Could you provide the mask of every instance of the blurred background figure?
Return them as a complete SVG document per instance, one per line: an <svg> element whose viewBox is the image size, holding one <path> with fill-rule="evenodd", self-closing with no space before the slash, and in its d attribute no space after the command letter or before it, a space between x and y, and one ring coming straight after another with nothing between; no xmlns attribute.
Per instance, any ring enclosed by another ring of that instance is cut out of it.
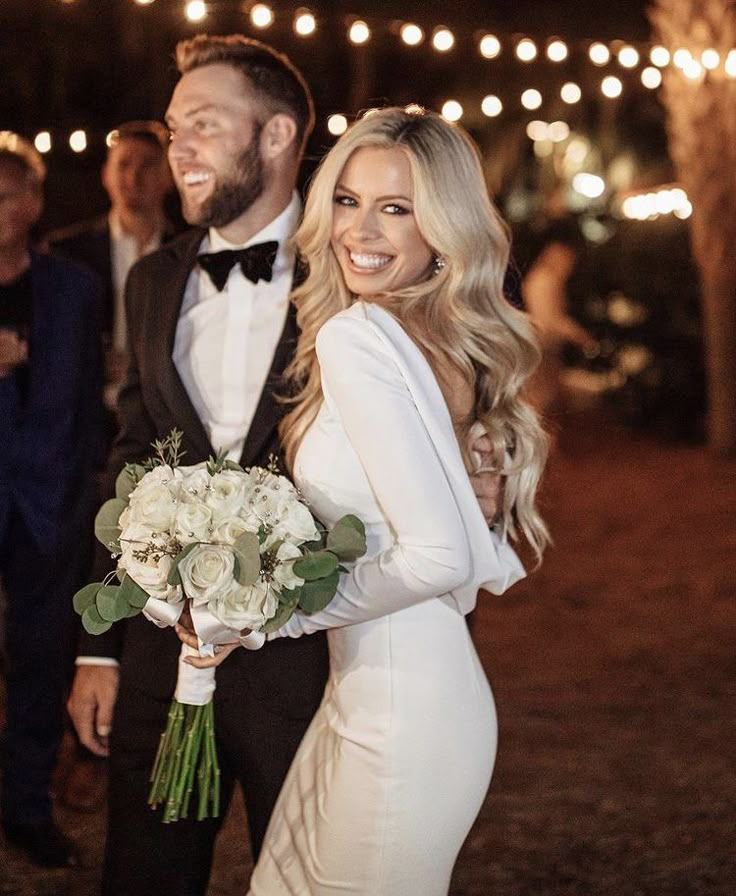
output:
<svg viewBox="0 0 736 896"><path fill-rule="evenodd" d="M521 289L526 308L536 327L542 351L542 361L528 385L529 399L546 419L554 419L564 408L561 376L563 365L562 357L563 349L570 344L578 347L586 356L591 357L597 352L597 342L591 333L568 313L568 283L584 251L584 243L573 218L564 217L550 220L540 232L536 256L522 279Z"/></svg>
<svg viewBox="0 0 736 896"><path fill-rule="evenodd" d="M70 261L34 251L29 237L43 210L44 163L32 145L13 132L0 132L0 571L6 602L5 633L6 723L0 756L0 815L6 839L42 866L62 866L74 863L74 848L51 819L50 779L63 729L63 706L74 650L74 615L71 601L80 573L79 534L89 515L94 470L102 464L102 386L99 327L101 285L96 275Z"/></svg>
<svg viewBox="0 0 736 896"><path fill-rule="evenodd" d="M155 250L176 231L173 224L167 219L164 208L165 195L173 187L166 157L168 133L163 125L156 121L129 121L122 124L109 134L107 157L102 169L101 179L111 204L108 214L50 233L47 240L55 249L89 266L102 278L105 289L105 301L102 324L105 355L105 398L107 407L114 412L118 393L124 377L127 364L127 326L125 317L124 290L129 270L139 258ZM114 413L111 417L111 438L115 435Z"/></svg>

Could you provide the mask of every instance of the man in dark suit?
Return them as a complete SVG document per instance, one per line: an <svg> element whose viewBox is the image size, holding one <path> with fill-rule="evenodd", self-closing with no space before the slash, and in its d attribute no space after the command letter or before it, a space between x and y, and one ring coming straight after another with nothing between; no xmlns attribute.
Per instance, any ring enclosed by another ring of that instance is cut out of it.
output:
<svg viewBox="0 0 736 896"><path fill-rule="evenodd" d="M16 134L0 133L0 570L6 595L7 712L0 768L3 774L0 807L6 840L24 849L37 864L60 866L73 861L72 846L53 823L49 792L50 778L63 728L64 695L70 672L74 628L71 601L79 571L78 532L90 500L92 475L102 462L102 385L99 341L100 283L93 273L63 259L37 253L29 245L29 235L42 210L43 161L31 145Z"/></svg>
<svg viewBox="0 0 736 896"><path fill-rule="evenodd" d="M129 121L120 125L109 134L106 160L101 173L102 183L110 199L110 211L102 216L48 234L47 240L54 249L88 266L100 276L104 284L103 337L106 372L106 402L113 412L127 365L127 326L125 317L124 288L130 268L140 257L156 250L174 234L174 228L164 212L164 199L172 184L166 158L169 136L160 121Z"/></svg>
<svg viewBox="0 0 736 896"><path fill-rule="evenodd" d="M296 262L290 240L301 211L295 188L303 147L313 125L313 103L303 79L285 58L263 45L243 38L199 37L178 47L180 77L166 116L171 132L169 157L187 221L198 227L139 261L130 274L126 291L131 365L118 402L121 430L108 464L113 477L124 463L149 456L151 442L177 427L184 432L185 463L197 463L221 447L244 465L265 464L279 449L277 426L283 411L274 396L296 340L295 318L289 299ZM150 770L175 684L180 644L173 630L160 630L140 616L98 638L85 639L68 707L83 743L101 756L110 751L109 822L103 888L107 895L204 894L219 820L183 820L166 826L146 804ZM245 795L252 851L258 854L274 802L293 754L321 698L327 675L326 643L322 636L279 643L267 651L239 651L218 673L215 707L224 814L237 779ZM221 253L255 245L255 258L220 272Z"/></svg>

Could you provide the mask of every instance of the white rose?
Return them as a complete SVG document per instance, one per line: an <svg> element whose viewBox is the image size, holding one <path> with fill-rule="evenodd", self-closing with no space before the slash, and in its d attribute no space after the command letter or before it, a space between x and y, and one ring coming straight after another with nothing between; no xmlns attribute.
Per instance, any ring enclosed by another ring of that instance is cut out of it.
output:
<svg viewBox="0 0 736 896"><path fill-rule="evenodd" d="M154 530L159 529L168 530L172 522L176 510L177 484L182 478L180 471L163 464L145 474L131 494L129 500L129 520L151 525Z"/></svg>
<svg viewBox="0 0 736 896"><path fill-rule="evenodd" d="M266 621L274 616L278 607L278 598L269 584L260 580L251 586L242 586L234 581L231 588L212 598L208 605L210 612L221 622L228 627L238 630L244 629L259 630Z"/></svg>
<svg viewBox="0 0 736 896"><path fill-rule="evenodd" d="M277 522L274 526L270 541L282 539L296 545L315 540L320 537L310 510L293 495L281 500L275 514Z"/></svg>
<svg viewBox="0 0 736 896"><path fill-rule="evenodd" d="M210 481L210 477L205 464L198 464L198 465L186 468L179 468L182 472L182 478L178 485L178 496L182 502L200 503L204 501L206 496L206 488Z"/></svg>
<svg viewBox="0 0 736 896"><path fill-rule="evenodd" d="M211 540L212 524L212 512L204 503L180 503L173 524L173 533L183 545L194 542Z"/></svg>
<svg viewBox="0 0 736 896"><path fill-rule="evenodd" d="M205 544L196 546L180 563L178 567L185 593L193 602L195 606L203 605L209 601L215 600L230 588L233 581L234 563L234 553L226 547Z"/></svg>
<svg viewBox="0 0 736 896"><path fill-rule="evenodd" d="M257 527L249 527L245 520L241 517L236 516L223 522L214 531L211 536L211 541L221 543L232 544L244 533L250 531L257 535Z"/></svg>
<svg viewBox="0 0 736 896"><path fill-rule="evenodd" d="M212 511L214 524L218 526L224 521L235 516L245 500L247 479L241 472L230 470L225 470L213 475L205 487L204 501Z"/></svg>
<svg viewBox="0 0 736 896"><path fill-rule="evenodd" d="M138 585L151 595L156 597L170 599L174 589L166 582L173 561L171 556L163 554L164 540L159 537L154 539L151 528L138 523L131 523L125 527L121 535L121 555L118 561L118 568L128 573ZM155 551L146 550L151 543L156 547ZM144 559L139 554L144 551L148 554ZM134 556L138 552L138 557Z"/></svg>

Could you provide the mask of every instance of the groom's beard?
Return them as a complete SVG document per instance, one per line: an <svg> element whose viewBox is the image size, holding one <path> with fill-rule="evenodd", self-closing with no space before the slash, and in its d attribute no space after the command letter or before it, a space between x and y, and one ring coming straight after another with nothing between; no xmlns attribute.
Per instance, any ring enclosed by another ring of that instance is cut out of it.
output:
<svg viewBox="0 0 736 896"><path fill-rule="evenodd" d="M224 227L244 213L262 195L264 188L264 177L263 162L260 155L259 148L261 125L256 125L251 141L235 162L233 172L230 178L219 185L210 198L204 202L200 208L195 220L188 222L206 228L210 227L219 228Z"/></svg>

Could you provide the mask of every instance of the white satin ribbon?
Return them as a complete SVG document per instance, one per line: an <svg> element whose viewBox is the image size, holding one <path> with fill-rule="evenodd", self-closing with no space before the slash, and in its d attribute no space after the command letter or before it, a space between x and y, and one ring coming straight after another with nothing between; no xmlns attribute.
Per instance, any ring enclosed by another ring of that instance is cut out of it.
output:
<svg viewBox="0 0 736 896"><path fill-rule="evenodd" d="M161 628L168 627L173 627L178 621L184 608L185 603L184 599L175 602L171 602L157 598L149 597L143 609L143 615L149 620Z"/></svg>
<svg viewBox="0 0 736 896"><path fill-rule="evenodd" d="M178 664L178 671L177 682L174 696L177 701L184 704L196 706L202 706L208 704L212 699L216 687L215 668L209 668L201 669L184 662L185 657L207 655L201 650L197 650L182 643ZM213 651L213 645L208 645L211 651Z"/></svg>

